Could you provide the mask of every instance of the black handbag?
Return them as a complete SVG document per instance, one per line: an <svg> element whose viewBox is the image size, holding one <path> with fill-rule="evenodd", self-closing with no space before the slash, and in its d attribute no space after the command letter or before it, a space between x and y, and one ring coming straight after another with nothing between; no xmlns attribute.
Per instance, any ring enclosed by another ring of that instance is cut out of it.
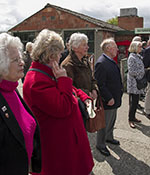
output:
<svg viewBox="0 0 150 175"><path fill-rule="evenodd" d="M136 79L137 87L138 90L145 89L147 86L147 79L145 74L142 79Z"/></svg>
<svg viewBox="0 0 150 175"><path fill-rule="evenodd" d="M87 110L86 104L84 102L83 103L79 97L78 99L78 103L80 111L82 115L82 118L84 123L85 129L86 127L86 121L90 118L89 115L89 114Z"/></svg>

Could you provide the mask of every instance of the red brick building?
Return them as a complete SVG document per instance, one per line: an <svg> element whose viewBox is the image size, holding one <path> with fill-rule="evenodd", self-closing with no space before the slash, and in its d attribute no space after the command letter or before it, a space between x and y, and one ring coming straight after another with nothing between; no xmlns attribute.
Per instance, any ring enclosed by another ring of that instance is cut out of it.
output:
<svg viewBox="0 0 150 175"><path fill-rule="evenodd" d="M18 36L19 36L24 44L29 41L33 41L36 36L42 29L47 28L51 30L53 30L61 34L64 40L68 37L73 33L76 32L80 32L84 33L88 36L89 40L89 54L94 54L96 59L100 56L101 52L100 47L100 43L101 43L103 39L110 37L114 37L116 41L116 42L121 43L127 43L132 40L133 36L135 35L134 32L135 27L142 27L142 18L139 18L136 14L137 12L132 9L131 12L129 8L129 12L131 13L127 13L126 10L122 9L120 16L118 18L118 26L112 25L106 22L91 17L83 14L79 13L63 8L54 5L48 4L43 8L37 12L20 23L9 30L13 35ZM127 46L125 46L126 51L127 50Z"/></svg>
<svg viewBox="0 0 150 175"><path fill-rule="evenodd" d="M80 32L84 33L88 36L89 40L89 54L93 54L94 53L96 59L98 58L101 53L100 47L100 43L101 43L103 39L110 37L115 37L116 33L119 31L124 31L120 27L113 25L110 24L83 14L79 13L66 9L56 6L49 4L47 4L44 8L39 11L23 21L9 30L9 32L12 32L14 36L19 36L24 44L29 41L32 41L35 37L42 29L47 28L51 30L53 30L61 34L64 39L64 40L68 37L73 33L76 32Z"/></svg>

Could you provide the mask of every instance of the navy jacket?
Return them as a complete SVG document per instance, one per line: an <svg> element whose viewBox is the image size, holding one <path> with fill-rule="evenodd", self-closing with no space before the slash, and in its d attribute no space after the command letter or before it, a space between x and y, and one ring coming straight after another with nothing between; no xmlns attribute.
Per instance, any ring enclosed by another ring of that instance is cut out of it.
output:
<svg viewBox="0 0 150 175"><path fill-rule="evenodd" d="M117 108L121 106L121 99L123 92L122 80L121 79L120 70L118 66L115 62L115 61L108 59L103 53L98 59L95 66L95 72L94 74L97 81L100 92L101 97L102 97L104 108L105 110L109 109L113 109ZM115 102L115 104L111 106L108 106L107 104L110 99L111 99L114 98Z"/></svg>
<svg viewBox="0 0 150 175"><path fill-rule="evenodd" d="M150 47L147 47L145 50L143 58L144 67L146 68L150 67ZM150 81L150 70L149 70L147 71L146 72L146 76L149 83Z"/></svg>

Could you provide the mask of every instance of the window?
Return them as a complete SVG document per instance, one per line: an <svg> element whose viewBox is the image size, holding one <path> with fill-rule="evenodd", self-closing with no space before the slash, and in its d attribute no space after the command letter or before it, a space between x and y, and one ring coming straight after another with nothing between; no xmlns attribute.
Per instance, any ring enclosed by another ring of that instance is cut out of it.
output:
<svg viewBox="0 0 150 175"><path fill-rule="evenodd" d="M44 16L42 16L42 21L46 21L46 17Z"/></svg>
<svg viewBox="0 0 150 175"><path fill-rule="evenodd" d="M21 40L23 44L25 44L30 41L30 42L34 42L33 41L35 37L35 32L15 32L14 35L15 36L19 37Z"/></svg>
<svg viewBox="0 0 150 175"><path fill-rule="evenodd" d="M50 16L50 20L55 20L55 16Z"/></svg>

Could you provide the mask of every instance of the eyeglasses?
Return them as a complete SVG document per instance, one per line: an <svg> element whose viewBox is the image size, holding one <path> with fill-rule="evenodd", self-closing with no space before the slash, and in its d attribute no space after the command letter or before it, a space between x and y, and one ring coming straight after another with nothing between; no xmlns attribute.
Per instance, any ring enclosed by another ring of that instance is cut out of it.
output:
<svg viewBox="0 0 150 175"><path fill-rule="evenodd" d="M12 58L10 62L13 63L19 63L24 60L21 58L14 58L13 60Z"/></svg>

